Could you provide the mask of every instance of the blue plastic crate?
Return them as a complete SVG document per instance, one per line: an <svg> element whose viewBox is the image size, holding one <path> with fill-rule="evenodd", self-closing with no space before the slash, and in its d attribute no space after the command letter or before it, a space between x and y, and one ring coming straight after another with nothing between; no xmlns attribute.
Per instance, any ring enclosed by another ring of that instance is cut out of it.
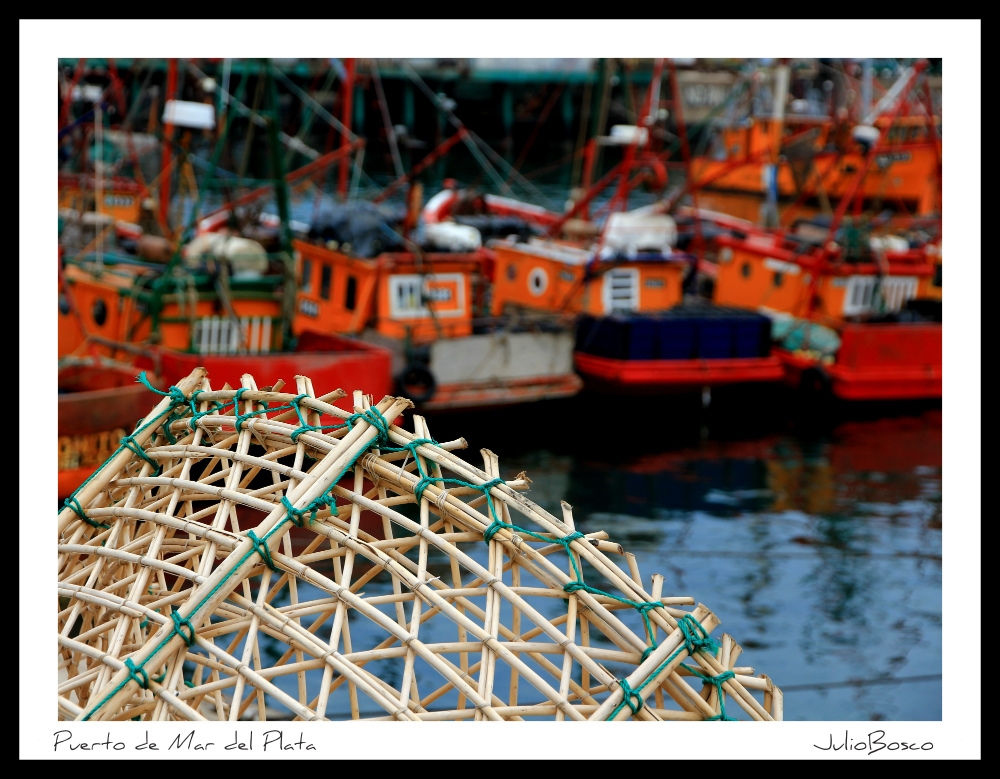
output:
<svg viewBox="0 0 1000 779"><path fill-rule="evenodd" d="M734 354L734 323L730 318L708 316L698 319L698 357L702 359L719 359L732 358Z"/></svg>
<svg viewBox="0 0 1000 779"><path fill-rule="evenodd" d="M651 360L657 358L658 334L658 323L656 319L645 317L631 317L625 322L623 350L625 359L634 360Z"/></svg>
<svg viewBox="0 0 1000 779"><path fill-rule="evenodd" d="M694 359L697 355L697 322L693 318L679 315L661 317L658 323L659 329L658 358L668 360L685 360Z"/></svg>

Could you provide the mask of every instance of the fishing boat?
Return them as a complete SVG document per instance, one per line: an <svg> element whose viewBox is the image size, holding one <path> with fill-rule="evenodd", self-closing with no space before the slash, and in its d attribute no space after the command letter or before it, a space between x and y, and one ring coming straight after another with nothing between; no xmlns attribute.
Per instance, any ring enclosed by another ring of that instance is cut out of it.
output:
<svg viewBox="0 0 1000 779"><path fill-rule="evenodd" d="M583 386L572 364L573 325L554 316L543 320L491 315L487 304L493 288L493 253L482 246L480 234L474 227L444 223L429 228L422 247L412 240L366 257L336 241L320 237L294 241L299 278L294 330L301 337L310 333L342 333L390 350L393 356L393 372L398 390L429 411L476 408L568 397L577 394Z"/></svg>
<svg viewBox="0 0 1000 779"><path fill-rule="evenodd" d="M809 394L849 401L941 398L942 385L941 240L939 220L893 219L864 211L866 176L891 144L886 136L877 132L865 138L863 157L833 215L795 219L788 228L764 226L691 208L698 219L712 221L720 228L711 238L717 266L712 297L716 303L763 313L771 318L775 352L785 367L785 382ZM910 70L883 109L887 126L892 127L906 103L905 94L926 63L921 60Z"/></svg>
<svg viewBox="0 0 1000 779"><path fill-rule="evenodd" d="M216 382L239 386L248 366L273 384L295 383L295 376L305 373L322 377L327 386L356 386L379 398L392 389L391 354L382 347L335 334L294 334L292 326L296 293L287 187L279 156L271 155L271 181L281 219L273 247L226 229L213 235L211 242L191 240L178 244L167 262L148 261L111 242L71 256L60 251L59 358L64 359L86 354L127 364L133 380L142 369L154 374L168 386L190 374L195 367L204 367ZM274 143L277 97L272 83L268 89L269 108L262 112L271 131L268 141ZM222 127L212 166L227 135L227 126ZM268 68L261 67L262 84L269 87ZM200 207L196 202L190 221L194 222ZM348 408L350 398L337 401Z"/></svg>
<svg viewBox="0 0 1000 779"><path fill-rule="evenodd" d="M423 412L467 410L570 397L582 390L582 381L573 368L573 322L559 316L526 318L492 315L489 302L494 288L494 253L483 244L496 235L533 233L533 227L517 214L522 204L510 198L489 196L491 214L468 207L452 184L425 204L417 175L461 141L473 146L474 136L446 106L439 105L456 127L456 132L406 172L398 165L399 176L369 202L326 206L315 211L307 232L293 243L298 282L293 331L299 338L309 334L345 334L390 350L393 361L392 371L397 392L419 402ZM383 206L388 195L406 186L405 206L394 211ZM383 115L391 138L387 109L383 103ZM525 206L536 217L545 211ZM495 176L487 161L483 167Z"/></svg>
<svg viewBox="0 0 1000 779"><path fill-rule="evenodd" d="M771 353L767 318L754 312L710 305L699 299L695 284L699 257L679 248L681 235L676 220L657 205L627 210L628 192L650 179L660 188L666 177L661 154L648 147L651 126L659 105L659 87L664 61L658 59L643 111L643 126L617 126L606 140L622 148L622 159L596 183L579 192L567 212L542 216L534 209L520 209L517 214L540 228L544 234L494 239L487 244L495 255L492 306L493 315L572 315L577 322L573 365L591 389L616 392L652 393L701 391L722 384L777 381L783 376L781 362ZM590 219L587 208L599 192L614 184L616 189L606 205L608 215L600 227ZM512 206L494 199L491 206L513 212ZM584 183L590 182L592 163L585 164ZM686 245L691 239L691 229L682 236Z"/></svg>
<svg viewBox="0 0 1000 779"><path fill-rule="evenodd" d="M838 240L815 243L806 238L808 229L786 234L760 229L717 236L719 265L714 287L716 303L765 313L773 320L772 333L777 343L774 351L786 368L785 381L792 386L846 400L882 400L942 397L941 253L939 240L913 244L899 235L872 236L865 226L851 223L839 231L833 230Z"/></svg>
<svg viewBox="0 0 1000 779"><path fill-rule="evenodd" d="M869 166L857 193L867 204L888 204L894 208L921 215L940 213L941 139L941 119L934 112L928 95L915 88L927 62L919 61L902 72L897 81L865 115L850 116L846 107L824 114L785 112L788 85L787 64L776 67L773 107L769 113L753 113L748 110L743 118L731 118L704 135L703 151L692 158L690 169L699 189L752 193L760 196L835 204L854 188L854 175L861 167L874 137L881 136L881 147L873 165ZM733 93L734 98L750 96L744 80ZM901 108L891 118L885 110L892 104Z"/></svg>

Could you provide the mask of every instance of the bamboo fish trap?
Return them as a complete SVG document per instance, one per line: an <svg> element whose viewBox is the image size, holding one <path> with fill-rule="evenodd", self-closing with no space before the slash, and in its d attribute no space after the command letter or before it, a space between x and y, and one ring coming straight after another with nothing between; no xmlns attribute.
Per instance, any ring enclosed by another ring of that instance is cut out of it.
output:
<svg viewBox="0 0 1000 779"><path fill-rule="evenodd" d="M524 474L504 480L495 454L484 449L481 469L454 455L466 441L434 442L425 419L415 415L412 432L393 423L412 402L389 395L377 403L355 391L353 414L331 404L347 394L340 390L317 397L308 377L296 376L295 393L257 387L252 376L244 374L241 388L213 389L201 368L162 394L162 399L112 457L68 500L58 517L58 715L61 720L664 720L782 720L782 692L766 677L736 663L742 649L730 636L710 637L720 619L689 597L664 597L659 574L645 590L635 559L602 532L578 533L568 503L557 518L522 495L531 483Z"/></svg>

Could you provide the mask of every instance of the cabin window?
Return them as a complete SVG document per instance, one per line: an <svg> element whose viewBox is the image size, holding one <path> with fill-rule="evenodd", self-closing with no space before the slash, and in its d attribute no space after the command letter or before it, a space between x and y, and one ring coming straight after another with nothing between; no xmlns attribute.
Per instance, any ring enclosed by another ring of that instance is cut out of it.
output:
<svg viewBox="0 0 1000 779"><path fill-rule="evenodd" d="M356 296L357 284L356 277L352 275L347 277L344 306L347 310L354 311L356 306Z"/></svg>
<svg viewBox="0 0 1000 779"><path fill-rule="evenodd" d="M773 283L774 287L780 287L783 282L783 272L779 271L775 271L773 277Z"/></svg>
<svg viewBox="0 0 1000 779"><path fill-rule="evenodd" d="M307 292L311 290L312 272L312 259L303 259L301 269L300 287L303 292Z"/></svg>
<svg viewBox="0 0 1000 779"><path fill-rule="evenodd" d="M942 288L942 267L939 263L935 268L934 274L931 283L931 285L937 288Z"/></svg>
<svg viewBox="0 0 1000 779"><path fill-rule="evenodd" d="M639 273L637 269L631 268L618 268L607 272L604 277L603 292L603 300L605 313L611 313L635 311L639 309Z"/></svg>
<svg viewBox="0 0 1000 779"><path fill-rule="evenodd" d="M886 276L880 283L878 277L857 275L848 278L843 307L843 315L853 315L871 312L881 306L887 311L900 311L906 302L916 296L917 286L917 277Z"/></svg>
<svg viewBox="0 0 1000 779"><path fill-rule="evenodd" d="M330 295L332 275L332 266L324 264L322 267L321 276L320 290L319 294L322 299L326 300L330 300Z"/></svg>
<svg viewBox="0 0 1000 779"><path fill-rule="evenodd" d="M749 278L751 273L751 267L749 262L744 262L741 267L741 273L744 278Z"/></svg>
<svg viewBox="0 0 1000 779"><path fill-rule="evenodd" d="M517 273L517 269L515 264L511 263L512 264L508 264L506 274L509 281L513 281L516 277Z"/></svg>

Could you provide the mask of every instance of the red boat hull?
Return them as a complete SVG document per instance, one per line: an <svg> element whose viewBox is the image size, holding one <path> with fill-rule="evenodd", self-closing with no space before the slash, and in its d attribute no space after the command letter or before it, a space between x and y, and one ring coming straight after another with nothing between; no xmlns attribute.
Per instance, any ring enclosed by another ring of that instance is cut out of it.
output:
<svg viewBox="0 0 1000 779"><path fill-rule="evenodd" d="M373 396L376 402L392 391L391 354L384 348L340 336L305 333L299 337L299 347L296 351L259 354L197 354L162 348L154 348L148 357L140 357L138 364L157 368L166 386L175 384L198 367L205 367L213 387L221 387L227 383L232 387L240 387L242 374L251 374L259 387L275 385L281 378L285 383L281 391L294 391L296 375L308 376L319 396L340 388L349 394L334 404L348 410L353 408L352 394L355 389Z"/></svg>
<svg viewBox="0 0 1000 779"><path fill-rule="evenodd" d="M333 403L346 411L353 408L352 392L356 389L373 396L376 402L392 391L391 356L388 350L343 337L308 334L299 340L300 351L265 354L210 355L187 353L155 346L136 359L135 364L106 368L75 369L61 375L60 386L64 391L59 397L59 501L65 499L117 449L122 438L132 432L138 423L162 398L134 380L144 369L152 385L163 391L187 376L198 366L206 368L213 387L240 387L242 374L252 374L259 387L275 384L280 378L285 381L284 391L295 391L295 375L309 376L318 395L342 388L349 394Z"/></svg>
<svg viewBox="0 0 1000 779"><path fill-rule="evenodd" d="M577 370L592 385L624 391L668 391L672 389L687 390L707 386L748 382L780 381L784 375L782 364L778 357L701 359L685 360L618 360L575 351L574 359Z"/></svg>
<svg viewBox="0 0 1000 779"><path fill-rule="evenodd" d="M847 324L840 333L842 339L835 363L823 366L817 360L783 350L774 350L785 366L786 382L796 387L801 385L805 371L818 368L829 383L829 390L834 397L844 400L877 400L932 399L942 397L942 328L940 323L907 323L903 324Z"/></svg>
<svg viewBox="0 0 1000 779"><path fill-rule="evenodd" d="M135 379L140 370L128 365L87 364L82 363L61 368L59 372L58 419L58 496L60 501L67 497L102 463L118 448L121 439L133 431L141 419L155 406L159 399ZM155 384L159 379L150 377Z"/></svg>

